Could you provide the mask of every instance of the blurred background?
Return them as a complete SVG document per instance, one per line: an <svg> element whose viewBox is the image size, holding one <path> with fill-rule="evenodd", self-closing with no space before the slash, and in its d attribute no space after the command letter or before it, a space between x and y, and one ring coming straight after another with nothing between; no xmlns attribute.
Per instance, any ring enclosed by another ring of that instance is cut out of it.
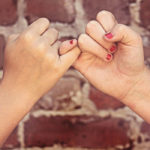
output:
<svg viewBox="0 0 150 150"><path fill-rule="evenodd" d="M2 150L150 150L150 126L128 108L115 99L98 91L88 83L86 79L82 75L72 68L60 79L60 80L57 84L48 94L41 98L31 111L20 123L6 142ZM110 11L115 15L119 22L128 25L142 36L143 40L145 55L145 62L149 67L150 61L150 0L17 0L0 0L0 67L1 69L0 74L2 74L3 54L7 37L13 33L19 33L24 30L27 26L39 17L47 17L51 22L51 26L60 31L59 39L62 41L68 39L77 38L79 34L85 32L86 23L90 20L95 19L97 13L102 10L106 10Z"/></svg>

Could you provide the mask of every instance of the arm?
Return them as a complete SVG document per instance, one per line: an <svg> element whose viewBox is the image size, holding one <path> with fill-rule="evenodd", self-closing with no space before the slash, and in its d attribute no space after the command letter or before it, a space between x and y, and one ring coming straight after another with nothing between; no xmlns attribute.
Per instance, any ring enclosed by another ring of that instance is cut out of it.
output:
<svg viewBox="0 0 150 150"><path fill-rule="evenodd" d="M36 101L37 100L26 93L19 89L15 86L12 85L8 83L2 82L0 85L0 146L1 148L2 144L6 139L19 122L29 111L32 107Z"/></svg>
<svg viewBox="0 0 150 150"><path fill-rule="evenodd" d="M130 90L125 98L121 100L124 103L128 106L134 111L138 114L145 120L149 123L150 123L150 71L149 69L145 67L145 72L142 74L140 79L131 90Z"/></svg>
<svg viewBox="0 0 150 150"><path fill-rule="evenodd" d="M32 24L22 33L19 36L15 35L10 36L7 43L5 51L4 62L4 73L3 78L0 84L0 148L3 143L18 123L30 110L40 97L41 97L52 88L61 77L69 68L72 64L77 58L80 53L80 50L76 48L72 49L77 41L73 40L75 44L69 45L72 50L65 54L61 56L58 55L59 44L60 43L56 42L58 37L58 33L55 29L49 28L50 24L48 20L42 17Z"/></svg>

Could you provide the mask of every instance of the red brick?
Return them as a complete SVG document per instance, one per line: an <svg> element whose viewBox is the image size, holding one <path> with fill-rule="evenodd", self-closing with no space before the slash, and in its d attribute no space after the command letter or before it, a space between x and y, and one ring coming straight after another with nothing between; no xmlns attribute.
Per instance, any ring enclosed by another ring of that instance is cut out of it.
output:
<svg viewBox="0 0 150 150"><path fill-rule="evenodd" d="M81 90L80 87L80 80L72 77L64 77L60 79L52 90L43 97L40 100L35 106L34 109L38 109L53 110L61 110L68 109L70 107L76 107L75 104L73 104L71 100L71 96L73 96L77 94L77 92ZM69 94L72 93L72 95Z"/></svg>
<svg viewBox="0 0 150 150"><path fill-rule="evenodd" d="M63 37L58 40L62 42L63 42L67 40L71 40L75 38L70 36L68 37Z"/></svg>
<svg viewBox="0 0 150 150"><path fill-rule="evenodd" d="M75 17L75 13L73 4L73 0L40 0L26 0L27 5L26 9L25 14L26 17L29 22L30 23L34 21L38 18L41 17L45 17L54 22L65 22L69 23L74 21Z"/></svg>
<svg viewBox="0 0 150 150"><path fill-rule="evenodd" d="M5 40L3 35L0 35L0 69L2 69L3 63L3 59L4 55L3 57L4 53L5 41Z"/></svg>
<svg viewBox="0 0 150 150"><path fill-rule="evenodd" d="M7 150L11 148L17 148L21 145L20 144L18 140L18 138L17 131L18 133L18 128L16 128L8 138L3 146L3 150Z"/></svg>
<svg viewBox="0 0 150 150"><path fill-rule="evenodd" d="M150 57L150 41L149 43L150 39L150 36L142 36L143 43L144 53L144 58L146 59Z"/></svg>
<svg viewBox="0 0 150 150"><path fill-rule="evenodd" d="M129 1L125 0L104 0L106 1L102 0L83 0L83 4L86 12L87 13L87 17L91 20L91 19L95 19L96 18L96 14L100 11L102 10L106 10L112 12L115 16L117 19L119 23L128 24L129 24L130 20L129 7L128 8L129 4Z"/></svg>
<svg viewBox="0 0 150 150"><path fill-rule="evenodd" d="M17 16L17 1L15 0L0 0L0 25L9 25L15 23L18 17Z"/></svg>
<svg viewBox="0 0 150 150"><path fill-rule="evenodd" d="M116 99L112 97L101 92L93 87L91 87L89 95L89 97L95 104L98 109L117 109L125 106L124 105L124 104L120 102Z"/></svg>
<svg viewBox="0 0 150 150"><path fill-rule="evenodd" d="M141 132L150 136L150 124L149 124L145 122L143 122L141 126Z"/></svg>
<svg viewBox="0 0 150 150"><path fill-rule="evenodd" d="M145 59L150 58L150 47L144 47L144 55Z"/></svg>
<svg viewBox="0 0 150 150"><path fill-rule="evenodd" d="M128 144L130 140L128 136L127 137L127 132L129 128L129 124L123 120L115 118L107 118L103 119L98 117L90 116L68 116L60 117L62 116L50 117L48 118L43 116L38 118L31 117L29 121L25 123L25 143L26 147L33 147L35 146L40 147L51 146L55 144L60 144L63 146L77 147L92 148L102 148L113 147L117 145L123 145Z"/></svg>
<svg viewBox="0 0 150 150"><path fill-rule="evenodd" d="M141 6L140 15L142 25L148 29L150 29L150 1L148 0L144 0L141 2Z"/></svg>

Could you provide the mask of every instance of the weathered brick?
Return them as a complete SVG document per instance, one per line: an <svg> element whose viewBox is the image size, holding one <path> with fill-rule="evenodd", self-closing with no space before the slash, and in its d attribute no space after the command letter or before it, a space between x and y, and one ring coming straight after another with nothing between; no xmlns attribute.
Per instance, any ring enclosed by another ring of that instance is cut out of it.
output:
<svg viewBox="0 0 150 150"><path fill-rule="evenodd" d="M89 97L95 104L98 109L115 109L119 108L124 107L124 104L120 102L114 98L103 93L93 87L91 87L89 95Z"/></svg>
<svg viewBox="0 0 150 150"><path fill-rule="evenodd" d="M143 43L144 55L145 59L150 58L150 41L149 43L150 39L150 36L142 36Z"/></svg>
<svg viewBox="0 0 150 150"><path fill-rule="evenodd" d="M25 14L26 17L29 22L30 23L34 21L36 19L40 17L45 17L54 22L60 22L69 23L74 21L75 17L75 12L73 2L73 0L40 0L26 0L27 5L26 9Z"/></svg>
<svg viewBox="0 0 150 150"><path fill-rule="evenodd" d="M102 0L83 0L83 4L86 12L87 13L87 17L91 20L91 19L95 19L98 12L104 10L106 10L112 12L115 16L119 23L128 24L129 24L130 20L129 7L128 8L129 4L129 1L127 0L104 0L106 1Z"/></svg>
<svg viewBox="0 0 150 150"><path fill-rule="evenodd" d="M101 148L112 147L118 145L126 145L130 140L128 136L127 137L127 132L129 128L129 124L123 120L115 118L107 118L103 119L98 117L90 116L68 116L60 117L62 116L50 117L45 117L44 116L37 118L31 117L30 120L25 123L25 132L24 130L25 138L25 143L26 147L31 147L38 146L40 147L51 146L55 144L60 144L63 146L77 147L94 148Z"/></svg>
<svg viewBox="0 0 150 150"><path fill-rule="evenodd" d="M141 3L140 16L141 20L141 24L145 27L150 30L150 1L148 0L143 0Z"/></svg>
<svg viewBox="0 0 150 150"><path fill-rule="evenodd" d="M141 126L141 132L150 136L150 124L149 124L145 122L143 122ZM150 138L150 137L149 136L149 138Z"/></svg>
<svg viewBox="0 0 150 150"><path fill-rule="evenodd" d="M150 47L144 47L144 55L145 59L150 58Z"/></svg>
<svg viewBox="0 0 150 150"><path fill-rule="evenodd" d="M80 81L78 79L71 77L64 77L60 79L52 90L43 97L40 100L35 106L34 109L39 109L57 110L68 109L73 106L76 107L72 102L71 100L72 96L76 95L79 90L80 92Z"/></svg>
<svg viewBox="0 0 150 150"><path fill-rule="evenodd" d="M17 148L21 145L20 144L18 140L18 138L17 131L18 133L18 128L14 129L14 130L8 138L3 146L3 150L7 150L13 148Z"/></svg>
<svg viewBox="0 0 150 150"><path fill-rule="evenodd" d="M3 64L4 50L5 44L5 40L3 35L0 35L0 69L2 69Z"/></svg>
<svg viewBox="0 0 150 150"><path fill-rule="evenodd" d="M15 23L17 19L17 1L15 0L0 0L0 25L9 25Z"/></svg>

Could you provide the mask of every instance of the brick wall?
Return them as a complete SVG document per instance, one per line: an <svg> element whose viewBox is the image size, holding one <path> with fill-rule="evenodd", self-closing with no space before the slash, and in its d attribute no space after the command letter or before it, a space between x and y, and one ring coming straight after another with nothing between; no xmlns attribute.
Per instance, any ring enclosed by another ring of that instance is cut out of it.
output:
<svg viewBox="0 0 150 150"><path fill-rule="evenodd" d="M87 82L77 71L70 69L51 91L41 99L39 101L32 110L20 123L13 132L5 144L3 150L84 150L150 150L150 126L128 108L118 101L113 98L98 91ZM28 26L31 22L40 17L48 17L51 21L51 25L60 31L60 39L69 39L73 37L75 38L84 31L85 26L88 21L95 18L97 12L104 9L113 12L120 23L126 24L141 34L144 44L145 58L145 62L148 66L150 62L150 0L72 0L0 0L0 67L2 68L2 57L7 36L12 33L19 33Z"/></svg>

